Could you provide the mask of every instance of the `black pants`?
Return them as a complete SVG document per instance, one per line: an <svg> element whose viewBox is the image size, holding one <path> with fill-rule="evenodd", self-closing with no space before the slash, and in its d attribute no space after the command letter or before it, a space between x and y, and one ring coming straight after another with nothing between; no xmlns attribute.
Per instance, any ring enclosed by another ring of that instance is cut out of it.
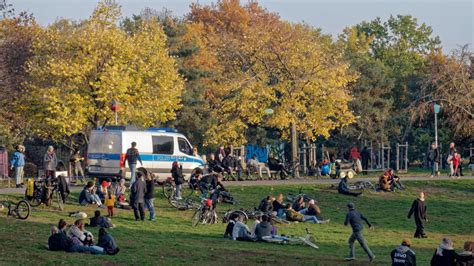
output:
<svg viewBox="0 0 474 266"><path fill-rule="evenodd" d="M416 217L415 216L416 230L414 236L415 237L421 237L425 236L423 223L421 219Z"/></svg>
<svg viewBox="0 0 474 266"><path fill-rule="evenodd" d="M144 203L134 203L133 205L134 215L136 220L141 219L143 221L145 217Z"/></svg>
<svg viewBox="0 0 474 266"><path fill-rule="evenodd" d="M369 160L366 160L362 159L362 165L363 171L363 175L367 175L367 170L366 172L367 168L368 170Z"/></svg>

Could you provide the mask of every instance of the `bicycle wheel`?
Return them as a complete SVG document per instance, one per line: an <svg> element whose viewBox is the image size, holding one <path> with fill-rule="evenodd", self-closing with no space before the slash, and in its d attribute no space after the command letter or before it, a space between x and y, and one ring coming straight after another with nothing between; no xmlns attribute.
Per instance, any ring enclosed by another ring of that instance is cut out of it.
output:
<svg viewBox="0 0 474 266"><path fill-rule="evenodd" d="M55 198L56 196L56 202L57 200L59 210L63 211L64 209L64 203L60 193L56 190L54 194Z"/></svg>
<svg viewBox="0 0 474 266"><path fill-rule="evenodd" d="M40 205L41 203L41 194L35 192L33 196L29 200L27 197L27 200L29 203L31 207L36 207Z"/></svg>
<svg viewBox="0 0 474 266"><path fill-rule="evenodd" d="M193 195L195 191L192 185L188 182L184 182L181 186L181 196L184 198L188 198Z"/></svg>
<svg viewBox="0 0 474 266"><path fill-rule="evenodd" d="M243 221L241 222L246 223L247 223L248 219L249 219L247 213L243 211L239 210L236 210L231 213L229 217L237 215L240 217L243 217Z"/></svg>
<svg viewBox="0 0 474 266"><path fill-rule="evenodd" d="M319 249L319 247L314 243L309 239L311 238L303 237L298 238L305 244L316 249Z"/></svg>
<svg viewBox="0 0 474 266"><path fill-rule="evenodd" d="M370 182L369 181L365 181L363 184L363 188L366 189L374 191L376 190L375 186Z"/></svg>
<svg viewBox="0 0 474 266"><path fill-rule="evenodd" d="M168 181L165 181L163 184L162 188L163 190L163 194L165 197L165 198L169 199L174 196L175 190L173 185L172 182Z"/></svg>
<svg viewBox="0 0 474 266"><path fill-rule="evenodd" d="M15 212L18 218L24 220L28 218L31 212L30 204L26 200L22 200L18 202L15 209Z"/></svg>
<svg viewBox="0 0 474 266"><path fill-rule="evenodd" d="M200 207L198 210L197 209L193 215L192 220L192 226L195 227L201 222L202 218L202 211Z"/></svg>

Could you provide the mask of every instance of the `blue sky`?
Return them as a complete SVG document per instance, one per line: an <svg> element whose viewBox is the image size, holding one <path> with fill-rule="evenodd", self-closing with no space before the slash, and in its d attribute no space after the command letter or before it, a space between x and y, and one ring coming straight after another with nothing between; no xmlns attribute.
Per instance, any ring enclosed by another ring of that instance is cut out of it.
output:
<svg viewBox="0 0 474 266"><path fill-rule="evenodd" d="M385 20L392 14L412 15L418 19L419 23L424 22L432 27L436 35L440 36L445 52L450 51L461 45L470 44L472 49L473 43L474 5L472 0L454 0L450 1L430 0L304 0L260 0L259 3L271 11L279 13L282 18L295 22L304 22L320 28L325 32L337 36L345 27L356 24L364 20L369 21L378 16ZM46 26L58 18L67 18L77 20L89 17L98 0L9 0L17 12L24 10L33 13L39 23ZM204 4L213 2L209 0L187 0L118 0L122 8L123 16L129 16L139 13L143 8L148 7L158 10L166 8L172 11L176 15L182 15L188 12L190 3L197 2Z"/></svg>

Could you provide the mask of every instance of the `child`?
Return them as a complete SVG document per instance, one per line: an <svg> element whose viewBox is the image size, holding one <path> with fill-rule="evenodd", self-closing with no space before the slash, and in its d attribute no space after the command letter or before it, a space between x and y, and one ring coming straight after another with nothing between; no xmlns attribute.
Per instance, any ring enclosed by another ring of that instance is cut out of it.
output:
<svg viewBox="0 0 474 266"><path fill-rule="evenodd" d="M114 213L115 197L115 195L111 192L113 191L109 191L105 200L105 204L107 208L108 213L108 217L113 217Z"/></svg>
<svg viewBox="0 0 474 266"><path fill-rule="evenodd" d="M458 178L459 176L458 170L460 161L460 157L459 152L458 154L455 150L452 160L454 170L453 174L453 178L457 176Z"/></svg>

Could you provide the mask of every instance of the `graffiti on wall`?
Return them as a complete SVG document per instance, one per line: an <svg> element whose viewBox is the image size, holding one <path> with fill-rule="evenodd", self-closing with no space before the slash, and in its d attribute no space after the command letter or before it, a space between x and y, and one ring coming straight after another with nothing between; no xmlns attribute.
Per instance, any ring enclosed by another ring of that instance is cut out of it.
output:
<svg viewBox="0 0 474 266"><path fill-rule="evenodd" d="M246 160L250 159L255 155L256 155L259 162L263 162L266 163L268 159L268 149L265 147L263 147L255 145L247 145L246 148Z"/></svg>

